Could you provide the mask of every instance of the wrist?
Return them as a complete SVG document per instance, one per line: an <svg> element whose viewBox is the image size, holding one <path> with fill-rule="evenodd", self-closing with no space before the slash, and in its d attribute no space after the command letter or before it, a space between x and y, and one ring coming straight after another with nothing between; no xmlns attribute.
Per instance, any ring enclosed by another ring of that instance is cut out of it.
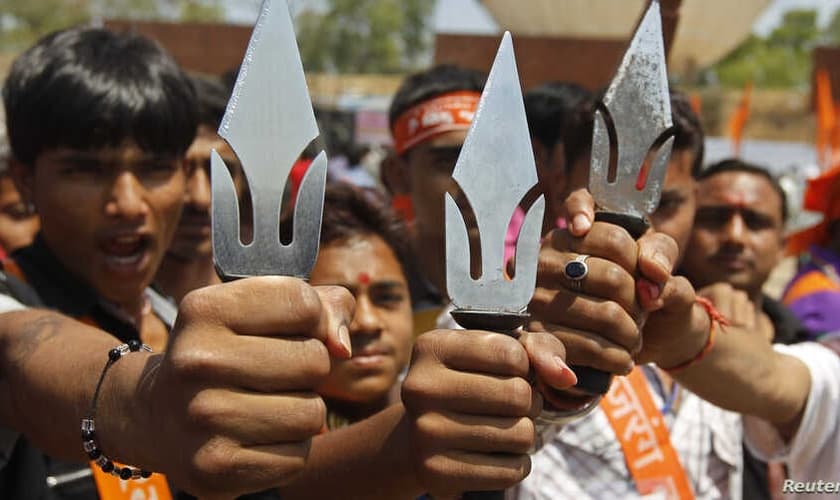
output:
<svg viewBox="0 0 840 500"><path fill-rule="evenodd" d="M146 450L147 445L160 445L158 441L150 438L153 434L154 425L151 420L152 405L143 382L149 371L149 367L156 363L160 356L144 352L136 352L126 356L111 367L107 376L103 381L99 398L96 421L98 438L104 452L114 459L124 463L129 463L149 468L154 460L155 452Z"/></svg>
<svg viewBox="0 0 840 500"><path fill-rule="evenodd" d="M675 335L681 339L669 352L663 353L662 359L657 361L657 365L667 371L685 365L698 357L705 349L709 342L712 330L712 318L703 305L696 303L691 307L689 326L687 335Z"/></svg>

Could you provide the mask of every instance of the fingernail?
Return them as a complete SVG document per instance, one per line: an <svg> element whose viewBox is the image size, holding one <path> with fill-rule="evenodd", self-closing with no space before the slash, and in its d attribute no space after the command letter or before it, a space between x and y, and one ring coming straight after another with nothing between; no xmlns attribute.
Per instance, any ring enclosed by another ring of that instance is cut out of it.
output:
<svg viewBox="0 0 840 500"><path fill-rule="evenodd" d="M560 367L562 374L561 376L567 379L569 385L577 385L577 379L576 375L569 367L565 362L562 357L558 356L554 356L554 362Z"/></svg>
<svg viewBox="0 0 840 500"><path fill-rule="evenodd" d="M651 302L657 300L661 294L661 289L658 285L646 279L642 279L638 281L639 292L646 296L647 301Z"/></svg>
<svg viewBox="0 0 840 500"><path fill-rule="evenodd" d="M350 339L349 335L349 331L346 325L343 324L338 327L338 333L339 339L341 343L345 348L348 354L348 355L352 355L352 348Z"/></svg>
<svg viewBox="0 0 840 500"><path fill-rule="evenodd" d="M590 230L591 224L588 217L582 213L574 216L572 223L572 227L575 232L579 233L584 232Z"/></svg>

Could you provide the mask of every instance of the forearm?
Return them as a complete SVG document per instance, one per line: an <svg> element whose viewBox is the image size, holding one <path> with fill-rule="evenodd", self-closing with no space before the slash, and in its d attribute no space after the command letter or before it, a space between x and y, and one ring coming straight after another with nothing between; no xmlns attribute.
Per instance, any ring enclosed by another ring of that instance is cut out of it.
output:
<svg viewBox="0 0 840 500"><path fill-rule="evenodd" d="M106 362L108 351L120 343L117 339L104 332L61 315L43 310L32 309L24 311L0 314L0 416L0 424L25 434L40 448L51 455L72 460L85 460L80 438L80 421L87 414L99 376ZM140 359L129 360L134 354L114 366L103 389L96 423L119 420L115 415L121 411L119 398L114 396L123 376L137 370L131 366L144 361ZM118 450L108 451L108 437L115 432L100 432L105 451L115 455Z"/></svg>
<svg viewBox="0 0 840 500"><path fill-rule="evenodd" d="M367 499L416 498L423 491L416 479L411 461L411 454L404 409L399 403L359 423L318 436L314 439L305 471L293 483L281 489L283 498L352 498Z"/></svg>
<svg viewBox="0 0 840 500"><path fill-rule="evenodd" d="M760 334L740 328L716 325L717 331L711 348L703 359L673 374L681 384L704 399L718 406L733 411L757 416L775 425L785 434L790 434L796 429L807 399L810 383L810 375L806 366L795 358L775 352L770 344ZM697 343L687 338L686 343Z"/></svg>

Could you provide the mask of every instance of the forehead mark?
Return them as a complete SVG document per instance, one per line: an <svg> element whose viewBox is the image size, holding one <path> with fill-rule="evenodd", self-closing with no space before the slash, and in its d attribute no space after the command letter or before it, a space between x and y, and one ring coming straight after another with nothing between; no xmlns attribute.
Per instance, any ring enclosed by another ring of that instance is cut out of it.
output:
<svg viewBox="0 0 840 500"><path fill-rule="evenodd" d="M357 278L359 283L362 284L366 285L370 284L370 275L364 272L360 272L362 273L359 273Z"/></svg>

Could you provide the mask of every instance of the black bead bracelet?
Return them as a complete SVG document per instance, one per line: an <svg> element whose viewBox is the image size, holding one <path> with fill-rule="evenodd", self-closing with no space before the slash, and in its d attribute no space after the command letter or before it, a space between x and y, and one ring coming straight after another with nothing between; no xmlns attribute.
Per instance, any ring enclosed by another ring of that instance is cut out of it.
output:
<svg viewBox="0 0 840 500"><path fill-rule="evenodd" d="M81 434L84 450L90 459L103 471L124 480L146 478L151 476L152 472L128 466L118 466L102 452L98 444L96 435L95 420L96 407L101 386L106 374L110 368L114 364L124 355L128 353L141 351L152 352L151 348L137 340L133 340L112 349L108 352L108 360L99 378L87 417L81 420Z"/></svg>

